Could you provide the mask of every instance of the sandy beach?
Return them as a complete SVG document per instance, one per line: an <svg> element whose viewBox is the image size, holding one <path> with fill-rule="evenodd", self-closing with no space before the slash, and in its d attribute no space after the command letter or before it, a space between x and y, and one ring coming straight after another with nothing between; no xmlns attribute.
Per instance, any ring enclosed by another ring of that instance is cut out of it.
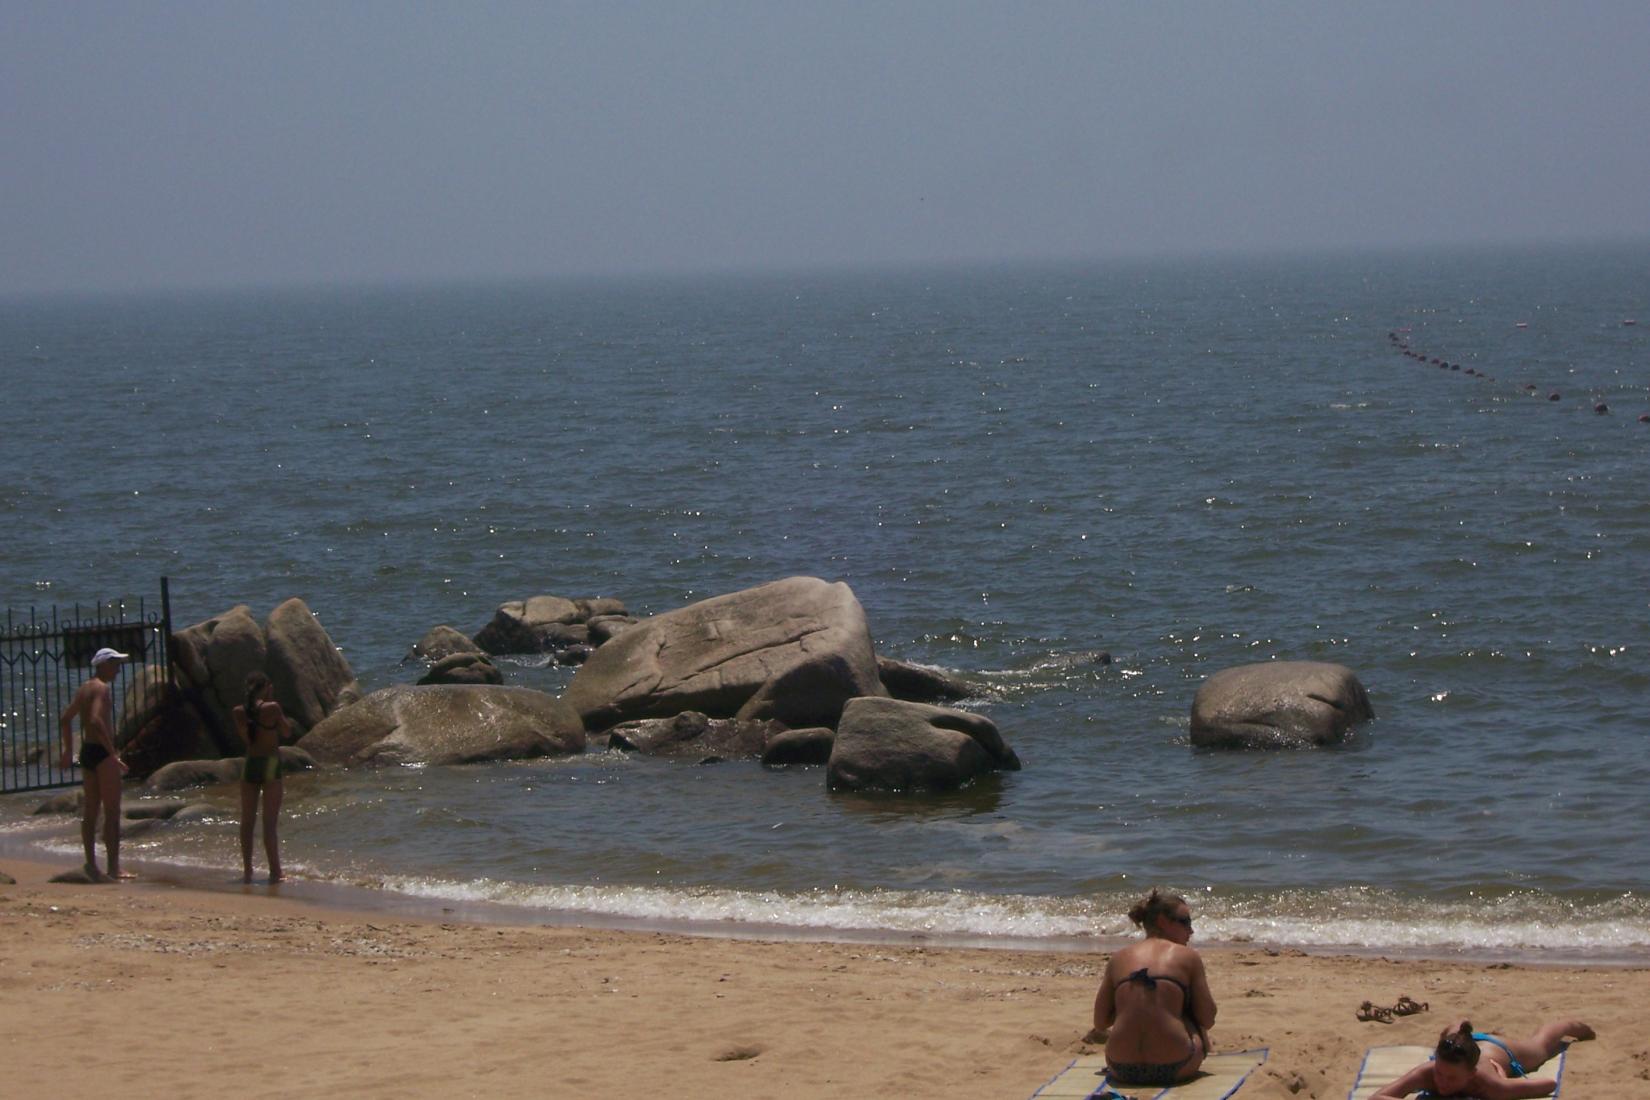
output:
<svg viewBox="0 0 1650 1100"><path fill-rule="evenodd" d="M220 1096L467 1097L658 1095L764 1097L1028 1097L1073 1057L1094 1049L1084 1042L1102 954L739 940L564 927L503 927L335 909L275 896L267 885L237 893L138 883L95 888L47 882L58 867L7 858L1 866L18 884L0 887L0 965L7 1096L191 1098ZM1650 970L1391 960L1205 947L1220 1016L1213 1037L1218 1050L1270 1045L1271 1057L1240 1095L1253 1098L1343 1097L1369 1044L1430 1041L1449 1016L1463 1014L1497 1031L1521 1031L1552 1015L1576 1015L1593 1022L1601 1037L1572 1051L1563 1095L1570 1098L1650 1096L1650 1048L1638 1015L1650 998ZM1403 993L1431 1004L1431 1012L1384 1024L1355 1021L1361 1001L1390 1004Z"/></svg>

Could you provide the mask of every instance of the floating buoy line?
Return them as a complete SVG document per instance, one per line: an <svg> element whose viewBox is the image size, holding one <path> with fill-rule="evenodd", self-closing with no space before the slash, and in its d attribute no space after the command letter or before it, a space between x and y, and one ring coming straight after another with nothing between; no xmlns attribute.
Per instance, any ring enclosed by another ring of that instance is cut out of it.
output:
<svg viewBox="0 0 1650 1100"><path fill-rule="evenodd" d="M1420 364L1493 382L1496 378L1485 371L1470 367L1419 351L1411 347L1407 339L1410 329L1403 328L1391 330L1387 334L1389 342L1398 352ZM1596 401L1591 410L1597 415L1607 415L1612 411L1605 401ZM1548 402L1561 402L1563 398L1561 391L1553 390L1545 394ZM1539 393L1536 383L1525 383L1522 387L1523 391L1532 395ZM1640 424L1650 424L1650 413L1643 413L1637 419ZM1622 325L1631 326L1636 325L1635 319L1624 319ZM1515 328L1524 329L1528 327L1527 322L1517 322Z"/></svg>

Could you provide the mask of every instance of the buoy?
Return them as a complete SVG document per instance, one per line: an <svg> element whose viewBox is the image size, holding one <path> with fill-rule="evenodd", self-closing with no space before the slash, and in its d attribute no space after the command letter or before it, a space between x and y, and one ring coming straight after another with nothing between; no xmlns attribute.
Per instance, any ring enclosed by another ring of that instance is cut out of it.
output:
<svg viewBox="0 0 1650 1100"><path fill-rule="evenodd" d="M1476 375L1477 372L1472 368L1467 368L1464 372L1467 376Z"/></svg>
<svg viewBox="0 0 1650 1100"><path fill-rule="evenodd" d="M1597 414L1603 415L1609 413L1609 408L1607 404L1603 402L1595 404L1593 411Z"/></svg>
<svg viewBox="0 0 1650 1100"><path fill-rule="evenodd" d="M1537 387L1532 383L1526 383L1523 388L1527 391L1534 391Z"/></svg>
<svg viewBox="0 0 1650 1100"><path fill-rule="evenodd" d="M1623 320L1622 323L1625 326L1633 326L1637 324L1636 319L1629 318Z"/></svg>
<svg viewBox="0 0 1650 1100"><path fill-rule="evenodd" d="M1528 326L1528 322L1516 322L1515 327L1518 329L1526 329Z"/></svg>
<svg viewBox="0 0 1650 1100"><path fill-rule="evenodd" d="M1547 400L1555 402L1561 400L1561 396L1558 391L1554 391L1549 394Z"/></svg>
<svg viewBox="0 0 1650 1100"><path fill-rule="evenodd" d="M1638 423L1650 423L1650 412L1645 414L1641 414L1638 418Z"/></svg>
<svg viewBox="0 0 1650 1100"><path fill-rule="evenodd" d="M1450 370L1455 371L1460 371L1461 369L1460 364L1451 364L1449 367Z"/></svg>

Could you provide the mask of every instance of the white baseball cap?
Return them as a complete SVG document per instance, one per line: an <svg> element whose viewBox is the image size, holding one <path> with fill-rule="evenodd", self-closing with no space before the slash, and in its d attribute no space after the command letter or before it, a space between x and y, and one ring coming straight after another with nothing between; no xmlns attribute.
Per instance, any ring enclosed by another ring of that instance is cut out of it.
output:
<svg viewBox="0 0 1650 1100"><path fill-rule="evenodd" d="M128 654L122 653L108 647L99 649L92 657L90 664L93 669L108 661L122 661L128 659Z"/></svg>

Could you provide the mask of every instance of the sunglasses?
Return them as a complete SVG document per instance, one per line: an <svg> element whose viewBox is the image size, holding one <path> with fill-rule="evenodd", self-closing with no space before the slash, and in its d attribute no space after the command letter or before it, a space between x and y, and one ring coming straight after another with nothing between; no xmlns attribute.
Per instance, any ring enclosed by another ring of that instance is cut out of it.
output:
<svg viewBox="0 0 1650 1100"><path fill-rule="evenodd" d="M1477 1044L1452 1035L1441 1038L1436 1049L1436 1054L1445 1060L1455 1062L1465 1062L1472 1060L1472 1056L1477 1053Z"/></svg>

